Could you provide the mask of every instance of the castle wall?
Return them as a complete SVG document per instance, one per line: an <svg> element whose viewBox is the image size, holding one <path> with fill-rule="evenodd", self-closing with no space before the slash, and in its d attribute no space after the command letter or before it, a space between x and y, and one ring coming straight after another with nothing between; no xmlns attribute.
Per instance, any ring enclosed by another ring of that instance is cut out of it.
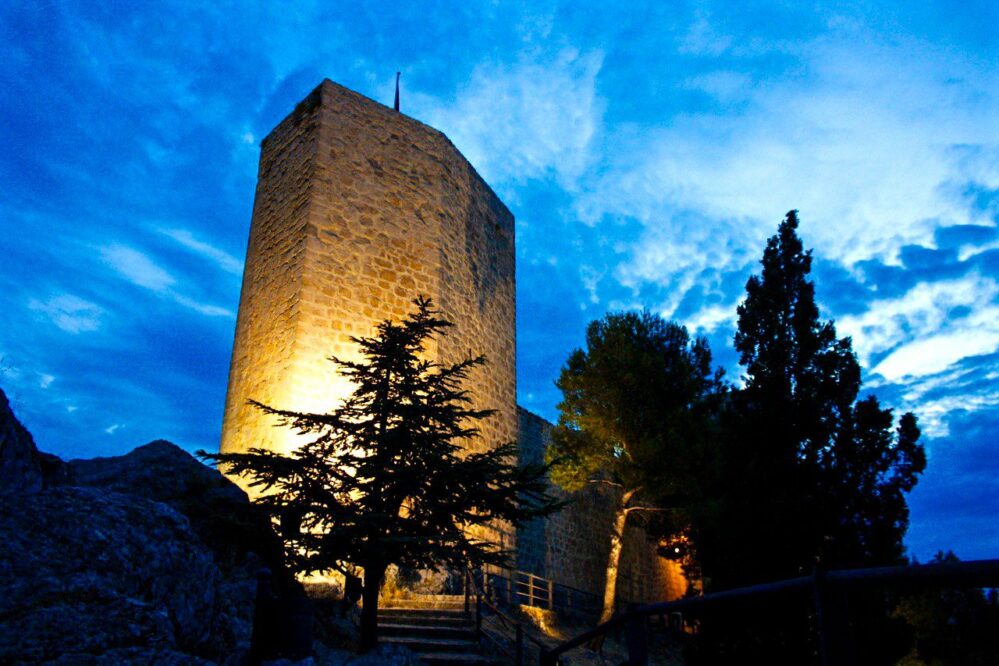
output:
<svg viewBox="0 0 999 666"><path fill-rule="evenodd" d="M287 384L298 362L296 332L300 321L303 273L305 269L312 181L318 149L318 109L315 91L271 132L262 146L249 240L245 265L231 362L220 449L224 452L237 452L257 447L280 451L286 450L287 432L271 427L272 423L246 402L250 399L277 406L294 406L287 403Z"/></svg>
<svg viewBox="0 0 999 666"><path fill-rule="evenodd" d="M418 293L428 295L455 327L427 353L445 364L456 362L471 354L486 354L489 365L474 370L469 380L475 408L498 410L483 426L478 449L516 440L514 217L442 133L327 80L303 101L262 143L259 176L235 340L221 451L241 451L256 445L287 453L297 444L295 436L244 404L249 397L285 409L325 412L333 408L350 390L327 357L358 358L350 336L372 336L379 321L405 317Z"/></svg>
<svg viewBox="0 0 999 666"><path fill-rule="evenodd" d="M377 322L407 316L418 293L430 296L455 327L426 352L442 363L456 363L471 354L486 354L489 364L473 370L469 379L474 408L497 410L482 426L482 438L472 446L477 450L519 440L522 460L541 460L552 425L516 406L514 220L508 210L442 133L326 80L262 141L258 180L238 316L220 450L228 453L259 447L287 454L299 444L296 434L246 404L250 398L284 410L327 412L351 391L328 358L358 359L351 336L373 336ZM572 496L573 502L560 514L512 530L507 524L481 535L517 549L518 568L594 594L602 593L613 505L594 488ZM619 580L619 596L636 601L678 597L684 589L678 567L658 557L641 530L628 527Z"/></svg>
<svg viewBox="0 0 999 666"><path fill-rule="evenodd" d="M533 521L519 529L517 535L517 568L552 580L559 584L602 595L606 577L606 567L610 546L610 530L613 520L614 504L606 489L594 486L575 493L569 493L553 486L554 495L571 501L562 511L550 517ZM686 583L679 565L658 555L655 543L649 541L641 528L629 525L626 529L620 564L617 590L619 599L638 602L652 602L678 598L686 592ZM553 426L546 420L522 408L518 408L520 428L520 453L522 463L542 462Z"/></svg>

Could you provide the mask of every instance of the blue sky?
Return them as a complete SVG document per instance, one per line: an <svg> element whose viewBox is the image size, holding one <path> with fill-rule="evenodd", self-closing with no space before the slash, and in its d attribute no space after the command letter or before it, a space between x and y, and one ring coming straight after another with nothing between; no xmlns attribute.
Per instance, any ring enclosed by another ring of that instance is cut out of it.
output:
<svg viewBox="0 0 999 666"><path fill-rule="evenodd" d="M994 3L629 3L627 11L582 3L184 3L10 2L0 7L0 179L0 382L42 448L68 458L118 454L154 438L165 437L189 449L217 447L260 140L324 76L390 104L395 71L403 71L403 111L445 131L517 215L519 392L521 404L552 419L558 395L552 380L588 321L614 309L648 307L704 333L733 380L740 375L731 346L736 306L766 242L787 209L800 209L802 237L816 253L815 278L822 309L853 342L865 369L865 391L919 415L930 457L929 470L912 496L911 552L925 560L938 548L954 548L963 558L999 556L999 38L999 6Z"/></svg>

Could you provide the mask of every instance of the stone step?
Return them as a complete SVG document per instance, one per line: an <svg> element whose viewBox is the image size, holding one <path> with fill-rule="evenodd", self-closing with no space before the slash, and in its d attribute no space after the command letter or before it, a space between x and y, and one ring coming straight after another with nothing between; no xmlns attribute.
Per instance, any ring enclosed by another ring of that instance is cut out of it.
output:
<svg viewBox="0 0 999 666"><path fill-rule="evenodd" d="M474 642L476 637L474 626L470 624L459 626L449 626L430 623L417 624L413 623L389 622L379 622L379 634L387 640L396 637L441 638L448 638L469 640Z"/></svg>
<svg viewBox="0 0 999 666"><path fill-rule="evenodd" d="M497 664L504 664L504 659L495 658L476 653L423 653L419 655L422 662L431 666L477 666Z"/></svg>
<svg viewBox="0 0 999 666"><path fill-rule="evenodd" d="M468 619L472 615L464 613L464 610L438 609L393 608L388 608L384 609L379 609L378 616L385 619L409 617L415 618L418 617L432 619Z"/></svg>
<svg viewBox="0 0 999 666"><path fill-rule="evenodd" d="M425 595L421 597L407 598L397 598L386 602L385 606L396 608L412 608L427 609L431 608L460 609L464 609L464 597L457 595Z"/></svg>
<svg viewBox="0 0 999 666"><path fill-rule="evenodd" d="M389 606L378 608L380 642L405 647L419 655L422 663L445 666L480 666L490 664L503 664L502 660L483 654L476 638L473 615L465 612L463 597L447 597L438 596L404 600L394 599Z"/></svg>
<svg viewBox="0 0 999 666"><path fill-rule="evenodd" d="M472 617L464 614L454 615L423 613L408 611L404 613L385 614L379 613L379 625L389 623L428 626L463 627L470 627L473 623Z"/></svg>
<svg viewBox="0 0 999 666"><path fill-rule="evenodd" d="M401 637L384 637L381 642L394 645L404 646L410 650L419 654L456 653L470 655L479 654L479 644L473 640L465 639L443 638Z"/></svg>

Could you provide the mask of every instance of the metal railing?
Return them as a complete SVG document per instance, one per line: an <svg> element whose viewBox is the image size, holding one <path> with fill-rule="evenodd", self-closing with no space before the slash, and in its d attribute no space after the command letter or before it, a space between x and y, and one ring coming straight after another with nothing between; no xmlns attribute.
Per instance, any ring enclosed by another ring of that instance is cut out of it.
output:
<svg viewBox="0 0 999 666"><path fill-rule="evenodd" d="M596 614L600 611L601 598L596 594L565 585L532 573L508 568L489 567L483 581L484 588L498 600L504 601L510 606L525 605L555 611L582 614Z"/></svg>
<svg viewBox="0 0 999 666"><path fill-rule="evenodd" d="M476 580L476 573L466 567L464 588L465 594L465 612L470 614L473 595L475 607L474 623L477 641L481 642L482 638L486 638L496 647L510 658L516 666L523 666L525 654L525 641L530 641L536 646L540 654L544 654L546 647L541 641L530 635L529 630L525 628L524 623L511 617L499 609L495 603L489 598L486 589L489 574L484 571L479 572L483 583L481 587ZM482 629L483 611L484 607L505 626L514 632L514 647L512 651L505 644L490 633Z"/></svg>
<svg viewBox="0 0 999 666"><path fill-rule="evenodd" d="M556 666L559 656L624 626L630 666L643 666L648 663L648 618L680 612L693 613L733 602L785 594L811 593L815 606L822 666L848 666L856 661L849 641L842 639L847 635L849 618L838 593L850 589L880 586L928 586L999 587L999 560L974 561L827 571L817 570L811 575L668 602L631 606L605 623L550 650L541 652L541 666Z"/></svg>

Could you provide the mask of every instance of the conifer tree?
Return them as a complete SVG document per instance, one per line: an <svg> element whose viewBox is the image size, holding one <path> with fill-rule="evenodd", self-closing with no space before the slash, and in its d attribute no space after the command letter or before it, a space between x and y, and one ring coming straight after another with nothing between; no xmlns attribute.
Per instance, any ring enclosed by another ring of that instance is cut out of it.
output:
<svg viewBox="0 0 999 666"><path fill-rule="evenodd" d="M797 211L790 211L768 243L762 261L762 275L749 278L746 299L740 306L735 345L746 371L741 403L745 424L743 434L750 465L742 472L766 500L770 518L754 522L769 525L762 533L779 553L772 563L774 575L792 575L819 562L827 566L855 566L902 562L902 541L908 517L904 494L913 488L926 463L914 415L903 414L894 432L892 412L871 395L858 402L862 374L850 338L838 338L832 321L821 321L811 280L811 251L805 251L797 232Z"/></svg>
<svg viewBox="0 0 999 666"><path fill-rule="evenodd" d="M898 421L873 395L858 401L862 374L850 338L838 338L833 322L821 320L810 275L812 258L797 235L797 211L790 211L769 240L762 259L762 273L748 278L745 301L739 306L735 346L745 370L744 388L733 393L720 459L723 463L714 480L715 497L693 521L695 546L706 589L715 591L806 574L817 566L827 569L904 563L902 540L909 520L905 494L913 488L926 463L915 416L906 412ZM718 658L751 659L756 648L762 656L780 651L789 655L807 652L807 611L774 605L754 618L720 616L702 627L702 636ZM726 643L733 651L725 656Z"/></svg>
<svg viewBox="0 0 999 666"><path fill-rule="evenodd" d="M724 392L720 371L712 370L710 350L705 339L691 339L684 327L648 312L610 314L587 326L586 349L576 349L569 357L556 383L563 393L558 422L546 458L555 464L551 478L567 490L578 490L592 483L606 489L614 497L614 518L608 529L610 543L600 623L609 620L614 612L617 578L625 529L631 516L648 516L648 512L672 512L681 510L700 494L697 477L693 474L717 399Z"/></svg>
<svg viewBox="0 0 999 666"><path fill-rule="evenodd" d="M465 453L465 446L480 435L477 424L493 412L471 408L470 392L462 387L471 369L486 362L481 355L449 366L423 358L427 341L443 334L452 324L441 317L427 297L414 300L415 311L399 324L383 320L373 338L353 338L364 359L356 362L330 358L355 388L341 406L326 414L296 412L253 402L255 406L302 435L303 445L288 456L262 449L205 456L232 473L245 475L261 493L258 500L283 527L287 565L296 573L306 574L363 569L362 650L377 644L377 604L381 579L389 564L417 568L504 565L508 555L499 545L473 536L469 528L488 526L498 521L520 522L555 510L558 504L546 493L545 466L517 467L514 442L480 453Z"/></svg>

